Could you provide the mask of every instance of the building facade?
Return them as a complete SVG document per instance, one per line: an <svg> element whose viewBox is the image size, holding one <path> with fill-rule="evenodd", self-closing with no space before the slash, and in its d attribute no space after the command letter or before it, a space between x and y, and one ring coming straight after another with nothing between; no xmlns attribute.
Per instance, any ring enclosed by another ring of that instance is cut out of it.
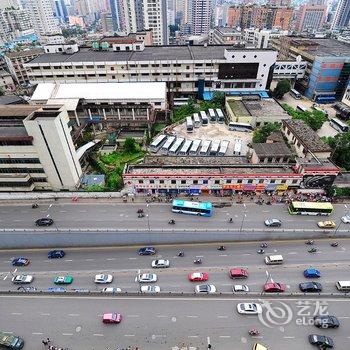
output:
<svg viewBox="0 0 350 350"><path fill-rule="evenodd" d="M339 0L336 11L334 15L334 16L331 27L332 30L337 29L343 29L349 26L350 18L350 1L346 0Z"/></svg>
<svg viewBox="0 0 350 350"><path fill-rule="evenodd" d="M295 29L300 32L309 31L309 32L316 31L321 29L326 20L327 12L327 5L309 4L305 5L301 5L299 10L297 13L297 17L296 22Z"/></svg>
<svg viewBox="0 0 350 350"><path fill-rule="evenodd" d="M190 17L190 26L191 34L194 35L208 34L210 30L211 26L212 14L213 16L212 7L212 0L190 0L190 11L189 9Z"/></svg>
<svg viewBox="0 0 350 350"><path fill-rule="evenodd" d="M12 77L8 72L4 70L0 70L0 88L4 91L14 91L16 87Z"/></svg>
<svg viewBox="0 0 350 350"><path fill-rule="evenodd" d="M45 190L76 190L82 173L78 158L72 141L67 123L68 117L65 108L54 106L40 107L12 105L0 108L0 122L1 126L0 141L0 191L22 191Z"/></svg>

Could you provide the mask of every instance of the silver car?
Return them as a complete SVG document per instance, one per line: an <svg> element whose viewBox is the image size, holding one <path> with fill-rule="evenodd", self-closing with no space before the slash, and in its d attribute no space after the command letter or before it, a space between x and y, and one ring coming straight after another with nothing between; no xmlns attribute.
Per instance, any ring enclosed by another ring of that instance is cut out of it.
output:
<svg viewBox="0 0 350 350"><path fill-rule="evenodd" d="M279 219L272 218L269 218L264 221L265 225L265 226L270 227L279 227L283 224L282 223Z"/></svg>
<svg viewBox="0 0 350 350"><path fill-rule="evenodd" d="M350 214L348 214L342 217L341 218L342 222L345 223L350 223Z"/></svg>
<svg viewBox="0 0 350 350"><path fill-rule="evenodd" d="M153 260L151 265L153 269L154 268L167 268L171 265L170 264L169 260L163 259L156 259L158 260Z"/></svg>
<svg viewBox="0 0 350 350"><path fill-rule="evenodd" d="M32 275L17 275L12 278L12 282L15 284L28 284L32 282L34 278Z"/></svg>
<svg viewBox="0 0 350 350"><path fill-rule="evenodd" d="M140 291L143 293L155 294L160 292L160 287L157 285L144 285L146 286L141 286Z"/></svg>
<svg viewBox="0 0 350 350"><path fill-rule="evenodd" d="M144 283L156 282L157 280L157 275L155 274L150 273L146 273L144 274L140 274L135 278L135 282Z"/></svg>
<svg viewBox="0 0 350 350"><path fill-rule="evenodd" d="M250 290L248 286L246 285L234 285L233 288L233 292L249 292Z"/></svg>
<svg viewBox="0 0 350 350"><path fill-rule="evenodd" d="M215 285L204 284L202 285L197 285L195 288L195 293L200 294L211 294L216 292L216 288Z"/></svg>

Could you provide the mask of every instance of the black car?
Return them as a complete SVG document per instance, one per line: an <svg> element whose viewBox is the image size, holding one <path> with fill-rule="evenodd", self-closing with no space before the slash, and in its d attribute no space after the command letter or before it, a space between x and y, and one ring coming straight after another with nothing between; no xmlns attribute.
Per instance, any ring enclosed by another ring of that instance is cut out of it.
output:
<svg viewBox="0 0 350 350"><path fill-rule="evenodd" d="M330 337L322 335L312 334L307 338L309 338L309 342L314 345L316 345L323 349L332 348L333 348L334 344L333 340Z"/></svg>
<svg viewBox="0 0 350 350"><path fill-rule="evenodd" d="M13 262L11 262L13 266L27 266L30 262L30 260L26 258L20 257L21 258L16 258L11 261Z"/></svg>
<svg viewBox="0 0 350 350"><path fill-rule="evenodd" d="M53 219L49 218L42 218L35 221L36 226L50 226L54 223Z"/></svg>
<svg viewBox="0 0 350 350"><path fill-rule="evenodd" d="M335 316L326 315L322 316L321 315L317 315L315 316L314 317L314 325L319 328L338 328L340 324L338 320Z"/></svg>
<svg viewBox="0 0 350 350"><path fill-rule="evenodd" d="M304 282L306 283L301 283L300 282L299 287L302 292L320 292L322 291L322 287L321 283L317 282Z"/></svg>
<svg viewBox="0 0 350 350"><path fill-rule="evenodd" d="M138 250L138 254L141 255L155 255L156 253L156 249L153 247L143 247Z"/></svg>
<svg viewBox="0 0 350 350"><path fill-rule="evenodd" d="M62 258L65 256L65 252L62 250L53 250L48 252L48 257L49 259Z"/></svg>

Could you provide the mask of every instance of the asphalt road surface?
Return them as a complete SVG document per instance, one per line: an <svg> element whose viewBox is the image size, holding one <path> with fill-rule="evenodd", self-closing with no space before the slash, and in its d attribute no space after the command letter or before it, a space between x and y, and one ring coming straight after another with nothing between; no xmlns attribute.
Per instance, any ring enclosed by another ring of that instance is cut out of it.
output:
<svg viewBox="0 0 350 350"><path fill-rule="evenodd" d="M171 213L171 204L164 204L152 203L148 205L127 203L119 204L114 203L110 204L101 203L97 204L89 203L54 203L50 204L40 204L39 208L33 210L30 205L0 205L0 229L35 229L35 219L46 217L50 217L55 220L50 230L83 229L143 230L148 231L167 230L182 231L188 229L192 230L227 231L238 231L261 230L265 229L264 222L267 218L277 218L283 221L282 227L276 230L302 230L313 231L318 229L316 222L326 220L334 220L337 224L341 223L340 218L350 211L350 206L342 204L336 204L334 213L328 217L302 216L295 216L289 215L285 204L264 205L260 206L254 203L240 204L234 204L230 207L224 208L215 208L214 217L201 217ZM142 208L145 213L145 218L137 218L137 208ZM349 231L350 225L341 224L336 230L343 231ZM176 218L176 225L168 225L169 218ZM232 216L233 223L228 222Z"/></svg>
<svg viewBox="0 0 350 350"><path fill-rule="evenodd" d="M256 340L272 349L300 349L307 350L317 349L308 343L308 335L313 333L329 335L333 338L336 350L348 350L350 341L350 305L348 301L337 299L324 299L310 298L296 301L287 298L276 300L265 299L260 301L265 305L261 320L256 316L239 315L236 310L236 303L242 301L259 301L255 299L236 299L188 298L184 297L175 299L110 297L72 297L34 296L16 297L0 296L1 315L0 329L22 336L26 342L24 350L43 349L41 342L43 338L49 337L53 345L76 350L112 350L125 348L129 345L144 350L172 349L183 344L205 350L209 341L213 349L228 350L248 350ZM341 324L339 329L318 329L312 325L312 315L327 312L338 317ZM101 322L101 316L107 312L120 312L124 318L119 325L106 325ZM261 332L259 337L250 337L247 332L251 328L256 328Z"/></svg>
<svg viewBox="0 0 350 350"><path fill-rule="evenodd" d="M0 252L0 290L12 290L17 289L17 285L12 284L11 279L13 275L22 273L34 275L32 285L41 290L45 290L49 287L54 286L53 281L55 276L68 274L73 276L74 282L66 288L84 288L94 291L102 290L105 285L94 285L94 274L103 273L113 274L114 278L111 286L119 287L125 292L138 292L140 287L135 278L138 273L152 272L157 274L158 280L156 284L160 286L163 292L193 292L195 284L188 282L187 277L189 273L197 271L209 272L209 282L215 285L219 292L231 292L233 284L239 284L243 283L249 285L252 292L260 293L267 278L266 270L274 281L286 283L288 292L298 292L298 283L305 281L302 273L305 268L314 267L321 270L322 276L319 280L323 285L325 292L335 292L335 282L339 280L350 280L349 265L350 240L344 238L336 248L330 246L330 240L319 240L314 243L318 251L312 254L307 251L310 247L302 241L278 242L271 242L263 255L257 254L260 242L226 244L226 251L218 251L216 245L209 244L176 246L163 246L157 247L157 254L153 256L138 256L137 247L82 249L74 249L66 250L66 256L62 259L47 259L47 250L9 251ZM250 277L246 280L231 280L228 275L229 269L234 267L242 267L248 270ZM264 255L281 254L284 258L284 265L268 266L264 264ZM170 267L166 269L152 269L151 261L158 258L170 259ZM31 260L30 265L23 267L13 267L10 263L13 257L23 256ZM194 265L193 260L198 256L204 262L200 265ZM186 253L184 257L177 257L178 250L182 250Z"/></svg>

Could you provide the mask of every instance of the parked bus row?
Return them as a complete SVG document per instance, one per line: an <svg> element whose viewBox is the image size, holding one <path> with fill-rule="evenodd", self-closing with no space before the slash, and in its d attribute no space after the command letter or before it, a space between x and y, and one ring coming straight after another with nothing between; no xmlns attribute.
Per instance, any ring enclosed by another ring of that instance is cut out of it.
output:
<svg viewBox="0 0 350 350"><path fill-rule="evenodd" d="M223 124L225 120L225 119L224 115L221 109L210 109L208 110L209 118L206 111L200 111L199 113L195 113L191 116L186 117L186 126L187 132L193 132L195 128L197 128L201 126L207 126L210 120L211 123L217 122Z"/></svg>

